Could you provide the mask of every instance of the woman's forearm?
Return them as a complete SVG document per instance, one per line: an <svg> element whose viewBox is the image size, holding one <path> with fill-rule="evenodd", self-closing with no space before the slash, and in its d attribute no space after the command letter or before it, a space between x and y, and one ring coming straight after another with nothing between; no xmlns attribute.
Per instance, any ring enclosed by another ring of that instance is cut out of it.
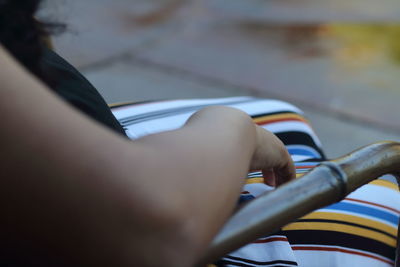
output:
<svg viewBox="0 0 400 267"><path fill-rule="evenodd" d="M189 242L192 246L190 251L186 252L188 257L192 252L197 258L202 251L232 211L244 182L244 178L249 170L250 162L255 149L255 127L250 118L240 111L223 107L214 107L205 109L195 114L186 124L183 128L175 131L149 136L137 141L136 145L145 147L145 152L135 164L152 164L147 168L136 168L145 173L138 173L138 177L144 177L140 187L145 187L142 192L152 192L150 196L143 196L147 201L156 202L155 207L161 203L167 205L163 210L172 209L170 213L175 213L182 223L179 228L182 235L190 238ZM142 203L143 199L131 202ZM140 191L134 195L140 197Z"/></svg>

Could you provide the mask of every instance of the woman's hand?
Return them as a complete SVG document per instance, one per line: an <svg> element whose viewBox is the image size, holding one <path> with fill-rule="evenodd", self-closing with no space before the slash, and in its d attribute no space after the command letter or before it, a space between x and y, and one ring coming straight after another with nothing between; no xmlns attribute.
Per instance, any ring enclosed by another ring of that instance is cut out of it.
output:
<svg viewBox="0 0 400 267"><path fill-rule="evenodd" d="M221 119L217 124L227 124L230 122L237 126L232 128L233 129L237 128L239 124L238 121L242 122L243 127L248 129L248 132L245 137L247 142L254 138L253 143L253 150L249 168L250 171L262 171L266 184L273 186L280 185L295 178L295 169L292 159L284 145L274 134L253 123L249 115L238 109L222 106L210 106L199 111L192 116L188 124L194 120L198 124L204 123L203 128L208 127L215 124L211 123L216 120ZM228 138L227 134L224 139ZM250 134L250 132L254 133L256 134Z"/></svg>
<svg viewBox="0 0 400 267"><path fill-rule="evenodd" d="M254 171L258 170L262 171L265 183L271 186L278 186L295 178L295 168L290 155L282 142L272 133L257 125L256 126L257 138L256 149L251 162L250 170Z"/></svg>

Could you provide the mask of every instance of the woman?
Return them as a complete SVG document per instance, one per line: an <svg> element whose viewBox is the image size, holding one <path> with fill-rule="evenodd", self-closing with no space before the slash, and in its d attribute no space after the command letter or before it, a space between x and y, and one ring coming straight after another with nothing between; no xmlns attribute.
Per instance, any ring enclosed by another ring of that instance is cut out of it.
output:
<svg viewBox="0 0 400 267"><path fill-rule="evenodd" d="M228 107L210 107L197 112L178 130L150 136L131 142L121 136L121 130L102 99L64 62L50 51L42 52L41 36L45 29L32 18L39 2L30 0L20 1L0 1L1 23L0 78L1 112L5 114L1 131L2 157L1 207L3 218L1 223L2 263L12 266L64 265L71 266L189 266L194 264L233 209L248 169L262 169L265 173L275 171L277 184L293 179L294 171L290 157L282 144L274 135L256 126L245 113ZM109 128L107 129L60 100L48 87L82 111ZM35 77L31 75L14 60L11 55L18 59Z"/></svg>
<svg viewBox="0 0 400 267"><path fill-rule="evenodd" d="M46 28L32 18L40 1L26 0L2 0L0 4L0 61L0 111L4 116L0 138L2 146L1 160L3 164L0 189L2 217L1 224L1 265L21 266L192 266L201 256L210 241L232 211L244 183L245 187L241 200L245 201L269 189L260 179L271 185L278 185L295 177L292 160L279 138L287 145L294 159L308 162L297 164L300 170L314 165L324 157L316 137L297 109L289 104L277 101L246 98L165 102L116 107L113 111L117 121L95 89L70 65L43 45L41 40ZM221 260L218 264L232 266L312 266L305 256L292 247L310 244L302 234L306 230L296 225L272 237L267 237ZM365 266L387 266L367 264L387 263L381 259L394 249L385 247L385 253L373 252L363 258ZM253 123L247 114L237 109L242 109L253 116L260 127ZM255 173L244 179L249 170L261 170L263 174ZM333 263L332 254L322 262ZM341 258L352 253L342 251ZM263 128L275 131L275 136ZM135 140L129 142L125 134ZM331 266L323 263L315 266ZM342 247L350 246L343 241Z"/></svg>

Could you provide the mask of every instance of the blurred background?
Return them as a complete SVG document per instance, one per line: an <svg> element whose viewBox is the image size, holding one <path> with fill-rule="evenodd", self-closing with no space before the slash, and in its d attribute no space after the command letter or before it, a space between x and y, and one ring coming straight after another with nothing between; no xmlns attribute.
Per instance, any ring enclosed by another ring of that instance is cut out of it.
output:
<svg viewBox="0 0 400 267"><path fill-rule="evenodd" d="M400 99L400 1L395 0L153 0L53 0L46 3L41 14L43 18L67 23L68 31L54 39L55 49L64 57L81 70L103 95L109 103L119 102L164 99L248 95L280 99L291 102L303 109L320 137L329 157L336 157L366 144L380 140L400 140L400 109L398 103Z"/></svg>

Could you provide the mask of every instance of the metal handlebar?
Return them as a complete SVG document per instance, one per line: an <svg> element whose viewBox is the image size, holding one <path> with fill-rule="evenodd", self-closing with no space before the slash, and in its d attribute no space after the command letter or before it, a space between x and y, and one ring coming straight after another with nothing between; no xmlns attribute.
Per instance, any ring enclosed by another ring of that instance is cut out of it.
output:
<svg viewBox="0 0 400 267"><path fill-rule="evenodd" d="M246 205L233 215L213 241L202 262L213 262L227 254L259 238L277 231L283 226L313 211L341 200L356 189L385 174L394 174L398 180L400 169L400 143L385 141L366 146L338 159L323 162L307 174L257 198ZM399 257L396 257L396 266L400 266Z"/></svg>

